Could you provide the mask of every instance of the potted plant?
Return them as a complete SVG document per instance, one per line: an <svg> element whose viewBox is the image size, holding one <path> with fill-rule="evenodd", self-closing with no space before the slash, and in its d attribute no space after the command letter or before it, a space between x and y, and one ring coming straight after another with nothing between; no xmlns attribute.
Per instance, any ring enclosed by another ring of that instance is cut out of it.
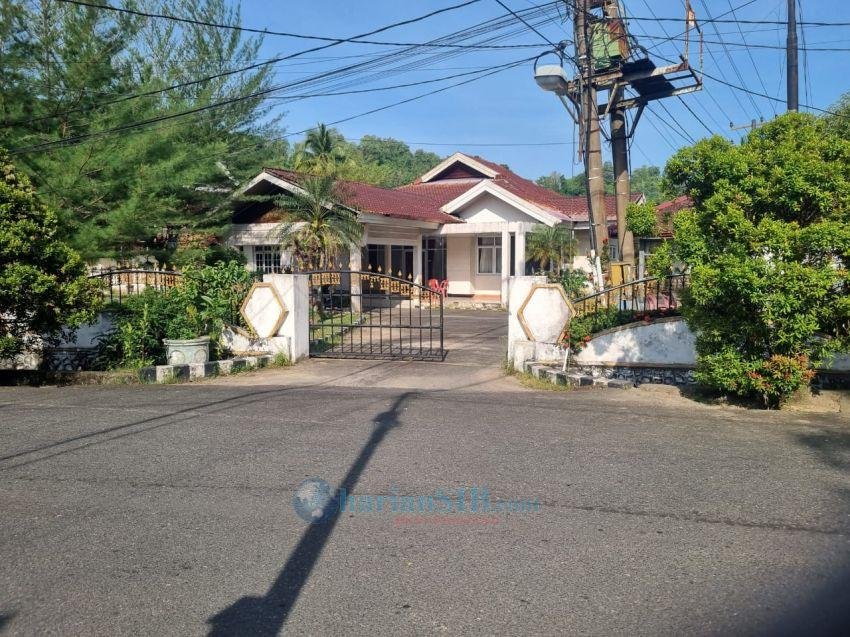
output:
<svg viewBox="0 0 850 637"><path fill-rule="evenodd" d="M185 313L181 313L170 320L166 330L166 336L163 340L166 350L166 357L167 363L172 365L194 363L205 363L210 361L210 344L211 338L209 332L196 307L188 305Z"/></svg>

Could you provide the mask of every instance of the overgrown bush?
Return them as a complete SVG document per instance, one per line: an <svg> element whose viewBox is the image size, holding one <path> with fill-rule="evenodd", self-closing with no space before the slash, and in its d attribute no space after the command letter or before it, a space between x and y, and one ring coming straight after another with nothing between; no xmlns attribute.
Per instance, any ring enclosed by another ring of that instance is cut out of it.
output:
<svg viewBox="0 0 850 637"><path fill-rule="evenodd" d="M700 381L719 392L759 399L770 405L779 405L811 379L810 361L817 365L850 343L850 140L830 132L819 119L807 114L786 114L753 132L738 146L717 136L680 151L667 163L666 178L694 199L694 208L676 215L672 256L691 267L691 285L684 295L683 314L696 337Z"/></svg>
<svg viewBox="0 0 850 637"><path fill-rule="evenodd" d="M210 335L214 356L222 354L221 335L226 324L241 324L242 320L238 310L253 281L252 275L239 262L228 262L202 268L185 270L181 284L167 290L147 290L138 295L127 298L124 303L112 308L115 329L101 340L99 362L100 367L129 367L134 368L165 362L163 339L190 339L206 335Z"/></svg>

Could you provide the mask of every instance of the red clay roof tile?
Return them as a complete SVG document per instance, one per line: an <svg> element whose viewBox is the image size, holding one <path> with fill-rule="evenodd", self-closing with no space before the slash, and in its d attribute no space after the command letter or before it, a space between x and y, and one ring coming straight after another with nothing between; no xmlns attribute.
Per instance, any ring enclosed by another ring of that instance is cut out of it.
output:
<svg viewBox="0 0 850 637"><path fill-rule="evenodd" d="M385 216L441 223L456 223L462 220L439 210L486 178L437 179L423 184L419 178L412 183L393 189L381 188L360 182L339 181L342 203L362 211ZM588 218L587 198L583 196L566 196L543 187L514 173L503 166L474 155L475 160L494 170L498 174L491 181L511 193L543 209L558 219L576 222L586 222ZM265 172L296 184L305 175L284 169L266 168ZM615 197L609 194L606 199L606 220L616 220ZM636 193L630 198L635 202L642 196Z"/></svg>

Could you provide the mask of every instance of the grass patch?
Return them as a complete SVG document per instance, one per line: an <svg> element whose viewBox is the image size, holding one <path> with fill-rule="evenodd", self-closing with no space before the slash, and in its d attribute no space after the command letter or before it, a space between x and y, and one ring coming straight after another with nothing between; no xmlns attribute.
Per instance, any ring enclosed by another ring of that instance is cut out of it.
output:
<svg viewBox="0 0 850 637"><path fill-rule="evenodd" d="M529 372L525 372L517 370L512 361L506 358L502 362L502 370L505 375L517 378L521 385L530 389L549 391L570 391L574 388L567 384L557 384L545 379L538 378Z"/></svg>
<svg viewBox="0 0 850 637"><path fill-rule="evenodd" d="M271 361L267 365L267 367L271 367L278 368L289 367L293 365L289 357L284 353L280 352L280 353L275 354Z"/></svg>
<svg viewBox="0 0 850 637"><path fill-rule="evenodd" d="M513 375L517 378L521 385L529 389L549 391L562 391L560 392L570 391L574 388L566 384L557 384L547 380L538 378L532 374L527 372L515 372Z"/></svg>
<svg viewBox="0 0 850 637"><path fill-rule="evenodd" d="M327 351L342 342L343 337L351 326L365 323L365 314L348 311L338 311L326 316L322 320L316 312L311 312L310 321L310 334L309 339L311 343L315 343L314 347L315 351Z"/></svg>

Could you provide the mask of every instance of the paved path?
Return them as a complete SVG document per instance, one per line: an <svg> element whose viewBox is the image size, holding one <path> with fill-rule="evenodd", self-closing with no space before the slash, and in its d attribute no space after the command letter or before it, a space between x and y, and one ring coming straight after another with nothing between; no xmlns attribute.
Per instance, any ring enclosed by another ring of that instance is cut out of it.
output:
<svg viewBox="0 0 850 637"><path fill-rule="evenodd" d="M499 331L469 320L468 356L436 368L418 364L338 370L336 382L320 360L302 367L319 380L311 383L294 370L275 370L193 385L0 389L0 632L11 634L197 635L344 634L348 635L493 634L847 634L850 620L850 427L827 417L713 408L640 391L534 392L508 380L485 375L499 359L486 344L499 338ZM331 524L311 526L295 515L291 503L296 485L314 475L361 496L430 495L478 486L499 499L538 499L537 512L393 515L345 512ZM415 376L428 368L428 382L445 389L424 389Z"/></svg>

